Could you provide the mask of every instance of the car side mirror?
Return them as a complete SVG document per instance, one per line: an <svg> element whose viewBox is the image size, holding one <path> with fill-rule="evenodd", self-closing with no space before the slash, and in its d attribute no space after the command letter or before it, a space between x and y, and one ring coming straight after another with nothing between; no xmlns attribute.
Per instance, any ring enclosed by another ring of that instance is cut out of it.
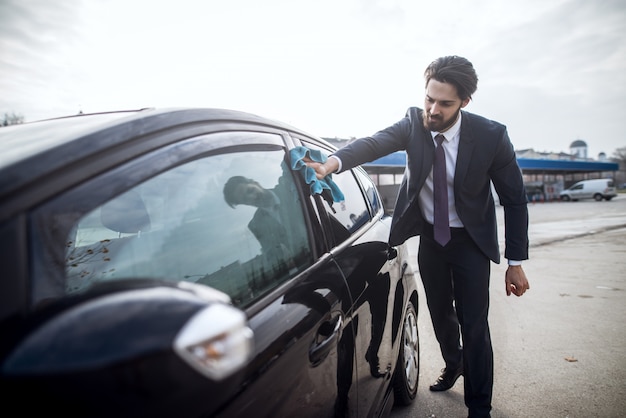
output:
<svg viewBox="0 0 626 418"><path fill-rule="evenodd" d="M190 291L188 283L183 286L159 286L118 291L81 300L60 311L52 312L18 342L1 366L2 387L10 388L11 397L24 398L18 395L51 398L50 410L70 408L74 412L87 416L177 415L181 408L202 404L202 411L194 411L194 415L207 416L221 406L237 389L243 380L244 367L252 356L253 337L244 312L218 297L206 297L212 292ZM119 404L119 393L124 393L125 404ZM146 402L147 393L152 401Z"/></svg>

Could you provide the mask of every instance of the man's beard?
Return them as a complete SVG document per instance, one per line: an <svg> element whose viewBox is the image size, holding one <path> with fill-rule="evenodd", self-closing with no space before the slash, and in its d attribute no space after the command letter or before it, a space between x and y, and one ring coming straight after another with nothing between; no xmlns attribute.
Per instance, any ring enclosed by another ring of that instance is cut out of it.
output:
<svg viewBox="0 0 626 418"><path fill-rule="evenodd" d="M254 206L261 208L270 209L276 206L279 202L275 194L271 191L266 189L261 189L263 190L259 190L254 199Z"/></svg>
<svg viewBox="0 0 626 418"><path fill-rule="evenodd" d="M269 192L264 190L262 191L257 191L259 192L255 195L254 202L254 206L261 208L269 208L273 206L274 202L273 195Z"/></svg>
<svg viewBox="0 0 626 418"><path fill-rule="evenodd" d="M430 116L424 108L423 113L423 124L426 129L430 131L437 132L444 132L452 126L456 122L460 112L461 108L459 107L453 116L445 121L440 115L434 116Z"/></svg>

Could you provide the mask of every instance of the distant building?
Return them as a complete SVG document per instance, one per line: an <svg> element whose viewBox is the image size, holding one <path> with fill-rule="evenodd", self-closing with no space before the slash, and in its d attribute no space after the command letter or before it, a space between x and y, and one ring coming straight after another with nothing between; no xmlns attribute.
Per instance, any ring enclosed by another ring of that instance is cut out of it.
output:
<svg viewBox="0 0 626 418"><path fill-rule="evenodd" d="M352 137L348 139L344 138L339 138L336 137L332 138L321 138L324 140L330 143L336 147L341 148L351 142L356 138Z"/></svg>
<svg viewBox="0 0 626 418"><path fill-rule="evenodd" d="M574 141L573 141L570 146L570 150L571 154L575 155L578 159L586 160L588 157L588 147L585 141L579 139Z"/></svg>
<svg viewBox="0 0 626 418"><path fill-rule="evenodd" d="M560 152L539 152L532 149L524 149L515 151L517 158L537 159L546 160L572 160L576 159L576 156L568 153Z"/></svg>

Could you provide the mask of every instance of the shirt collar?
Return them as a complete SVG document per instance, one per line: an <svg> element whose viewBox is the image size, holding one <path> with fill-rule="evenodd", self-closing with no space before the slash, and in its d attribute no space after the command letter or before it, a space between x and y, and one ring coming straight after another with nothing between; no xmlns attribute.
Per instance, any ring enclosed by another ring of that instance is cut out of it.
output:
<svg viewBox="0 0 626 418"><path fill-rule="evenodd" d="M443 133L442 133L444 136L446 141L452 140L458 133L460 131L462 116L460 111L456 122L447 130ZM440 132L432 131L431 130L431 135L433 139L434 139L436 135L440 134Z"/></svg>

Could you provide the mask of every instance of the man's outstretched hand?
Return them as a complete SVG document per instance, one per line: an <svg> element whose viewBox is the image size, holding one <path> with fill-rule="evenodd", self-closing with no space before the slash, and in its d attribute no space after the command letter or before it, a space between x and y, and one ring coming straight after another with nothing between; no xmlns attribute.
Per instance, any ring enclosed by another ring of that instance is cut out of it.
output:
<svg viewBox="0 0 626 418"><path fill-rule="evenodd" d="M325 178L329 174L331 174L339 169L337 160L334 158L328 158L325 163L316 162L306 157L302 159L306 164L308 166L314 169L316 174L317 179L321 180Z"/></svg>

